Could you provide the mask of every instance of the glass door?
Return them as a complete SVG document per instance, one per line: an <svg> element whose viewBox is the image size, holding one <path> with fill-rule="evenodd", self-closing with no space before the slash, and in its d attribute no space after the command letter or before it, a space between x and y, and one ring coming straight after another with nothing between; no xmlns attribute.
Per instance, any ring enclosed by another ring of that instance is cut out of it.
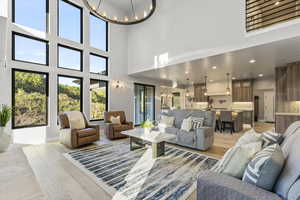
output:
<svg viewBox="0 0 300 200"><path fill-rule="evenodd" d="M140 84L135 83L135 90L134 88L135 94L135 125L138 125L147 120L151 121L155 120L155 86Z"/></svg>

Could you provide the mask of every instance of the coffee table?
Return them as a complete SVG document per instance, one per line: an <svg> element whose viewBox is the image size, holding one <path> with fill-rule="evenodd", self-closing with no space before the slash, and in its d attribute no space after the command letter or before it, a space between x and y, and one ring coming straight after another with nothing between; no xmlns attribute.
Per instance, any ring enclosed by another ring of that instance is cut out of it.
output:
<svg viewBox="0 0 300 200"><path fill-rule="evenodd" d="M146 130L142 128L136 128L131 130L123 131L122 134L129 136L130 140L130 149L131 151L145 147L146 143L151 143L152 149L152 156L154 159L164 155L165 153L165 142L172 139L176 138L176 136L172 134L165 133L158 131Z"/></svg>

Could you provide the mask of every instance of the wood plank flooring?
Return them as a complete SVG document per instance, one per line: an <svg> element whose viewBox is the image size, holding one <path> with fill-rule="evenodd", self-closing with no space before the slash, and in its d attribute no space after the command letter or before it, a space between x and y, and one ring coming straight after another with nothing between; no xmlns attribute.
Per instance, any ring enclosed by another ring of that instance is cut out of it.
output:
<svg viewBox="0 0 300 200"><path fill-rule="evenodd" d="M0 154L0 200L41 200L39 199L48 200L108 200L113 199L106 192L93 181L62 156L62 153L70 151L71 150L56 142L39 145L32 145L24 147L22 152L22 147L13 145L13 147L7 152L3 154ZM214 145L209 151L203 152L199 152L201 153L215 157L221 158L227 150L228 148L232 147L248 128L243 131L243 132L230 135L230 133L216 133ZM261 132L272 128L273 124L266 124L260 123L255 126L256 132ZM101 136L101 141L97 144L102 144L110 142L105 136ZM187 200L192 200L196 199L196 193L194 192Z"/></svg>

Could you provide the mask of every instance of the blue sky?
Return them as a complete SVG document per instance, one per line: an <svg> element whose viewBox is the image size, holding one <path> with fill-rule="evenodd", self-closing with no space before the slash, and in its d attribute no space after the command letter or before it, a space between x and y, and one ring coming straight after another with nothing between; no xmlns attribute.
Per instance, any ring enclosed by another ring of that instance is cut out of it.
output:
<svg viewBox="0 0 300 200"><path fill-rule="evenodd" d="M45 32L46 30L46 0L15 0L15 23ZM80 9L69 4L59 0L59 36L76 42L80 42L81 35L80 26ZM41 42L17 36L16 37L16 59L33 62L45 64L46 59L45 48L45 44ZM90 18L90 45L94 47L106 51L106 24L103 20L91 15ZM60 53L61 60L60 64L65 67L69 66L73 68L80 69L79 64L80 57L77 52L71 51L67 49L63 49ZM101 72L105 70L105 60L98 58L92 58L90 62L93 72Z"/></svg>

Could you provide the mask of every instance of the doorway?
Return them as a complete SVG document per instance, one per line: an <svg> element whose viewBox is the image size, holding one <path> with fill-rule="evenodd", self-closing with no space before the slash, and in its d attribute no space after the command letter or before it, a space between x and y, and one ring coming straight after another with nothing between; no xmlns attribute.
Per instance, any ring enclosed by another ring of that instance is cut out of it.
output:
<svg viewBox="0 0 300 200"><path fill-rule="evenodd" d="M264 121L267 122L273 122L275 121L274 116L275 104L275 92L273 91L265 91L264 94Z"/></svg>
<svg viewBox="0 0 300 200"><path fill-rule="evenodd" d="M139 125L143 122L147 120L151 121L155 120L155 86L142 84L138 83L135 83L134 86L135 98L134 96L135 106L135 125Z"/></svg>

